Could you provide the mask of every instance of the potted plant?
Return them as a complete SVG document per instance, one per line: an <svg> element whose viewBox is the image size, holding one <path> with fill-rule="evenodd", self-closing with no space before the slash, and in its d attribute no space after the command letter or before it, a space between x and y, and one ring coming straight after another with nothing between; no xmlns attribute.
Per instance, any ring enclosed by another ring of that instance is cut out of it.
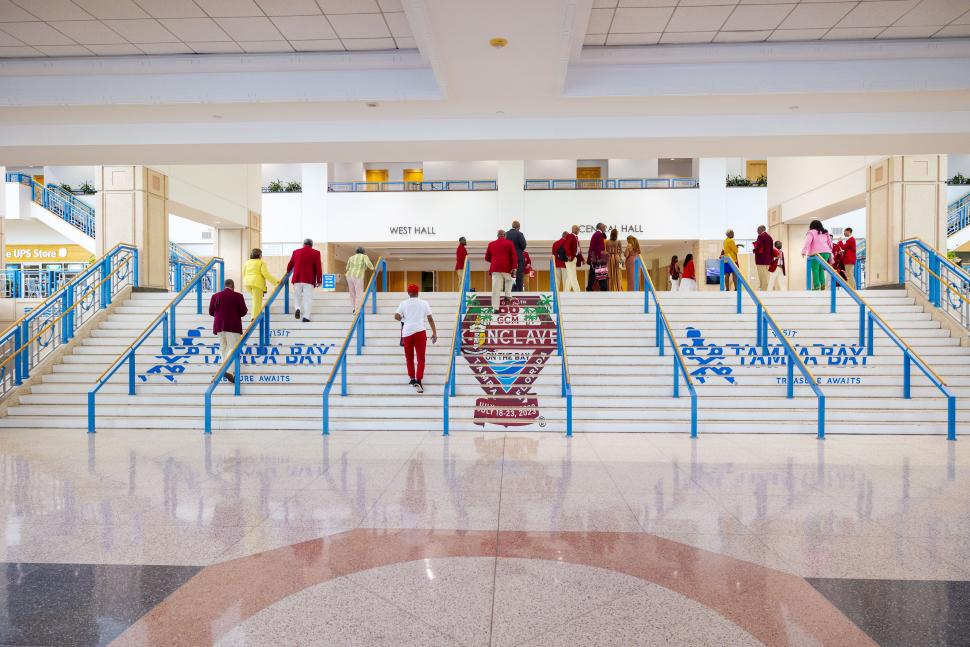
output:
<svg viewBox="0 0 970 647"><path fill-rule="evenodd" d="M752 181L743 176L737 175L733 176L729 175L726 178L726 187L745 187L752 186Z"/></svg>
<svg viewBox="0 0 970 647"><path fill-rule="evenodd" d="M65 183L61 183L59 186L61 190L70 194L74 194L74 189L69 184Z"/></svg>
<svg viewBox="0 0 970 647"><path fill-rule="evenodd" d="M273 193L278 193L284 191L284 186L281 180L277 179L270 182L267 188L268 192Z"/></svg>
<svg viewBox="0 0 970 647"><path fill-rule="evenodd" d="M947 185L970 185L970 178L966 177L961 173L957 173L952 177L947 180Z"/></svg>
<svg viewBox="0 0 970 647"><path fill-rule="evenodd" d="M753 186L762 187L767 187L767 176L762 174L754 181Z"/></svg>
<svg viewBox="0 0 970 647"><path fill-rule="evenodd" d="M302 192L302 187L300 183L295 181L291 181L286 184L284 188L284 192L297 193Z"/></svg>
<svg viewBox="0 0 970 647"><path fill-rule="evenodd" d="M95 188L90 182L86 181L79 187L78 192L84 195L92 195L96 193Z"/></svg>

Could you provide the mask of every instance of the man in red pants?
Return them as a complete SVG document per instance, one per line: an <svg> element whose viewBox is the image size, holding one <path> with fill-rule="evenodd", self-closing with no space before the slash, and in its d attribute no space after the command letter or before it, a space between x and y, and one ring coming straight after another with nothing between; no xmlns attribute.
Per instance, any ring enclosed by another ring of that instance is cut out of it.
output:
<svg viewBox="0 0 970 647"><path fill-rule="evenodd" d="M401 336L405 354L410 384L419 394L424 392L422 381L425 367L425 353L427 342L427 336L425 328L425 319L430 326L432 333L431 340L433 344L437 341L436 327L429 304L418 297L419 290L416 284L408 284L407 291L409 297L400 304L395 315L395 319L402 322ZM415 355L417 365L415 368Z"/></svg>

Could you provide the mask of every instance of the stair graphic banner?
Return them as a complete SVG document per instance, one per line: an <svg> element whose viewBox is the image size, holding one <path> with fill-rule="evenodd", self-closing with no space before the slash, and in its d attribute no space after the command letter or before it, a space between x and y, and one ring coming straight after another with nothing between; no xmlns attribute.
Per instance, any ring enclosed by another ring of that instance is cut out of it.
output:
<svg viewBox="0 0 970 647"><path fill-rule="evenodd" d="M168 355L160 354L155 356L157 362L137 377L142 383L159 378L168 383L178 383L178 376L184 373L192 365L210 365L215 368L221 365L222 356L218 341L205 327L195 327L187 330L185 335L180 338L180 343L172 346L172 353ZM284 342L271 344L261 354L255 344L248 345L241 351L241 365L276 366L313 366L323 364L323 359L336 345L331 342L310 344L300 343L289 344ZM287 374L243 375L240 381L265 383L292 382L292 376ZM292 331L285 329L270 329L270 337L284 338L289 336Z"/></svg>
<svg viewBox="0 0 970 647"><path fill-rule="evenodd" d="M508 428L532 425L546 426L540 411L538 397L532 393L532 386L558 344L557 327L551 315L552 295L526 295L515 297L496 311L477 295L470 295L467 310L461 325L461 352L486 395L475 400L474 423L481 426L490 423Z"/></svg>
<svg viewBox="0 0 970 647"><path fill-rule="evenodd" d="M744 343L730 343L721 345L706 341L702 331L689 325L686 330L686 341L681 343L681 352L689 364L694 364L690 374L702 385L715 378L721 378L729 384L738 384L733 367L725 364L723 360L727 357L739 357L739 367L753 367L786 366L787 357L781 343L769 343L766 355L758 344ZM806 346L793 341L793 347L807 366L829 366L864 367L869 365L865 347L857 344L830 344L816 343ZM815 378L819 384L863 384L863 377L828 376ZM795 338L799 331L785 328L784 333L787 338ZM795 384L805 384L805 377L796 377ZM787 383L787 378L778 378L778 384Z"/></svg>

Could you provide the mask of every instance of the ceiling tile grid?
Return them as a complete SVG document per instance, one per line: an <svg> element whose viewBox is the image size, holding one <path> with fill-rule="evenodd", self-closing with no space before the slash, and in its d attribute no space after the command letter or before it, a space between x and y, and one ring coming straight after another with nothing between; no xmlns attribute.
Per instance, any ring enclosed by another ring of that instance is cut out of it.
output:
<svg viewBox="0 0 970 647"><path fill-rule="evenodd" d="M970 0L594 0L584 42L584 47L627 46L685 43L730 43L862 39L932 38L965 37L970 35Z"/></svg>
<svg viewBox="0 0 970 647"><path fill-rule="evenodd" d="M0 58L235 53L273 53L415 49L416 45L400 0L0 0Z"/></svg>

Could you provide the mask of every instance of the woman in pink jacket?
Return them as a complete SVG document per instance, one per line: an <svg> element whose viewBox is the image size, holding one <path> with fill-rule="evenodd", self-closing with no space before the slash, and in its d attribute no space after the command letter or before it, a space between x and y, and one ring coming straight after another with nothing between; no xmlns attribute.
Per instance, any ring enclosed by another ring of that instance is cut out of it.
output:
<svg viewBox="0 0 970 647"><path fill-rule="evenodd" d="M802 258L810 257L817 254L828 264L832 251L831 239L825 231L821 221L814 220L810 223L802 251ZM816 290L825 289L825 270L815 261L811 266L812 289Z"/></svg>

